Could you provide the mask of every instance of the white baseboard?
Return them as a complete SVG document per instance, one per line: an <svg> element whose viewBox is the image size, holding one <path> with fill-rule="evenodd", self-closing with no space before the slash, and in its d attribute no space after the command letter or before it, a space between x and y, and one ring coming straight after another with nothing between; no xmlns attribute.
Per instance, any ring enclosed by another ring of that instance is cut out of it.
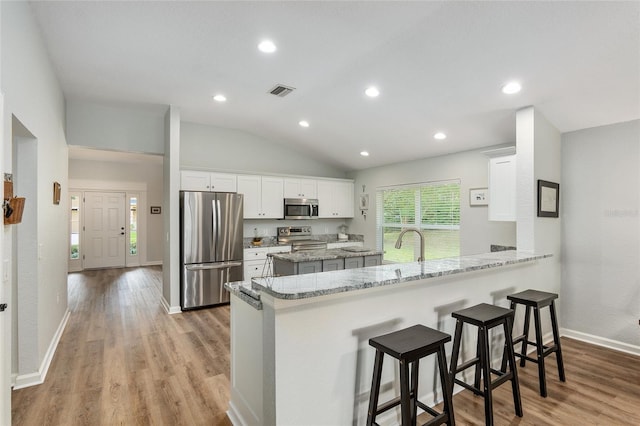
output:
<svg viewBox="0 0 640 426"><path fill-rule="evenodd" d="M13 380L13 389L19 389L41 384L44 383L47 373L61 337L68 321L70 315L70 311L68 308L53 337L44 358L38 371L33 373L19 375L21 374L16 375Z"/></svg>
<svg viewBox="0 0 640 426"><path fill-rule="evenodd" d="M611 349L618 351L640 356L640 346L631 345L626 343L577 331L564 328L561 328L559 333L563 336Z"/></svg>
<svg viewBox="0 0 640 426"><path fill-rule="evenodd" d="M163 265L163 261L149 261L142 263L141 266L161 266Z"/></svg>
<svg viewBox="0 0 640 426"><path fill-rule="evenodd" d="M232 400L229 403L229 408L226 413L229 419L233 426L244 426L250 424L245 421L236 408Z"/></svg>
<svg viewBox="0 0 640 426"><path fill-rule="evenodd" d="M182 313L180 306L170 306L164 297L162 295L161 299L161 303L165 310L168 314L175 314Z"/></svg>

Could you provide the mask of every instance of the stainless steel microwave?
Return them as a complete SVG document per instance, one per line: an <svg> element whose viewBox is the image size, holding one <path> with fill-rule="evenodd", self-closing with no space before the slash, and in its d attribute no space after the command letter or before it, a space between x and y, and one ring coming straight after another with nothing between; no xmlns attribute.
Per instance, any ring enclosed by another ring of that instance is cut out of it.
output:
<svg viewBox="0 0 640 426"><path fill-rule="evenodd" d="M318 199L294 198L284 198L284 219L318 219Z"/></svg>

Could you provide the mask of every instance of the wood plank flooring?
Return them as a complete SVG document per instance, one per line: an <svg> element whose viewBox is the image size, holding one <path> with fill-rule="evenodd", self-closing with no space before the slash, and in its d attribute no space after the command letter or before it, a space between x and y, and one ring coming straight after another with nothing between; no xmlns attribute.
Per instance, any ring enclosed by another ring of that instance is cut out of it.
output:
<svg viewBox="0 0 640 426"><path fill-rule="evenodd" d="M163 276L160 267L90 271L69 274L69 299L70 317L44 384L12 392L13 425L230 425L226 415L230 389L229 366L229 306L171 315L166 314L160 304L160 295L157 288ZM501 386L494 392L495 425L640 425L640 358L563 337L563 346L567 383L558 382L554 355L548 357L547 381L549 397L539 397L536 365L531 363L519 369L524 415L523 419L515 416L509 384ZM467 390L453 397L457 425L484 425L483 400Z"/></svg>

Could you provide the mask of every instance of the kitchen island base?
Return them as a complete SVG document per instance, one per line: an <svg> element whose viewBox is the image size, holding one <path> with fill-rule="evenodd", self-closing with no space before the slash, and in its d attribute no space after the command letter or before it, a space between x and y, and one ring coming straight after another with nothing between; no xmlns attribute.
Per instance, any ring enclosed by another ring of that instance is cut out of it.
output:
<svg viewBox="0 0 640 426"><path fill-rule="evenodd" d="M419 323L452 335L456 326L450 312L483 302L508 307L507 295L529 288L555 292L559 290L560 269L557 259L540 256L521 262L508 264L487 262L491 266L464 273L446 273L442 276L407 280L391 284L296 299L271 292L265 287L259 292L261 310L249 304L238 294L231 292L231 398L228 415L234 425L312 425L365 424L375 352L368 344L370 338ZM434 379L436 368L433 360L427 359L421 367L419 399L431 407L440 401L439 382ZM312 275L337 282L355 271L384 275L391 269L396 275L408 277L407 269L424 268L429 262L409 264L389 265L349 271L339 271ZM390 399L399 393L396 369L389 362L383 369L380 400ZM475 355L475 334L467 333L463 339L467 344L460 355L461 362ZM378 418L380 424L399 423L398 412L391 410ZM504 339L503 335L493 335L492 339ZM501 354L495 353L491 356L499 360ZM522 316L518 316L515 323L522 323ZM452 351L448 343L447 354Z"/></svg>

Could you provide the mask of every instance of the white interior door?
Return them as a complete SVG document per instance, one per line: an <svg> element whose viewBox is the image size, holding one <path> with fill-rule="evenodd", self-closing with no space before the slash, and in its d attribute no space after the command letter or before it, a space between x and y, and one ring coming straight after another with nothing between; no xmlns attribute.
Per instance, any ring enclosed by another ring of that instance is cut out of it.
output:
<svg viewBox="0 0 640 426"><path fill-rule="evenodd" d="M85 220L84 227L84 245L83 268L100 268L125 267L126 245L125 193L115 192L86 192L84 203Z"/></svg>

